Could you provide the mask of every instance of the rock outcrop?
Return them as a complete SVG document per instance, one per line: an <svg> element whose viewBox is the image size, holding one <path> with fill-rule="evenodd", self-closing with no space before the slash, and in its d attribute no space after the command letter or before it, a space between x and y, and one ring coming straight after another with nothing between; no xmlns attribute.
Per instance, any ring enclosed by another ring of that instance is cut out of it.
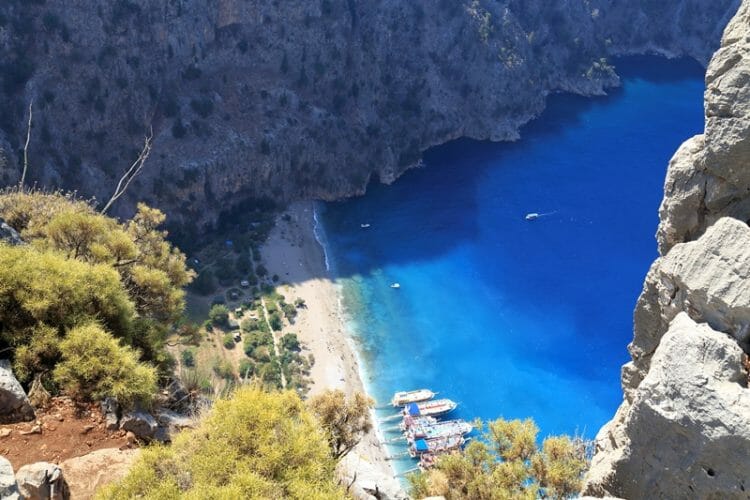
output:
<svg viewBox="0 0 750 500"><path fill-rule="evenodd" d="M63 475L63 471L58 465L46 462L39 462L23 466L16 472L16 480L18 484L19 490L24 500L67 500L71 498L69 488Z"/></svg>
<svg viewBox="0 0 750 500"><path fill-rule="evenodd" d="M106 485L122 479L139 455L140 450L136 449L120 450L116 448L109 448L95 451L80 457L73 458L63 461L60 466L64 473L66 481L69 487L71 498L78 500L88 500L93 498L96 490Z"/></svg>
<svg viewBox="0 0 750 500"><path fill-rule="evenodd" d="M136 408L132 410L124 412L120 420L120 428L126 431L132 432L137 438L148 442L154 439L159 426L155 418L149 413L141 409Z"/></svg>
<svg viewBox="0 0 750 500"><path fill-rule="evenodd" d="M682 146L670 163L665 186L665 196L660 209L660 223L657 235L661 254L665 254L677 243L697 238L720 217L729 216L745 221L750 221L750 41L748 34L750 23L750 5L745 1L727 28L721 45L708 66L706 77L705 108L706 121L704 134L692 138Z"/></svg>
<svg viewBox="0 0 750 500"><path fill-rule="evenodd" d="M13 245L20 245L24 243L18 232L7 224L1 217L0 220L0 242L4 242Z"/></svg>
<svg viewBox="0 0 750 500"><path fill-rule="evenodd" d="M23 388L13 374L9 360L4 359L0 361L0 423L12 423L31 420L34 418L34 411Z"/></svg>
<svg viewBox="0 0 750 500"><path fill-rule="evenodd" d="M370 179L390 182L416 162L425 148L459 137L498 140L517 139L519 127L542 112L547 94L558 91L597 95L619 82L607 57L645 52L689 56L705 63L718 45L721 32L737 7L739 0L510 0L416 1L380 0L337 0L266 2L183 0L166 3L149 0L123 0L91 6L59 0L36 2L8 0L0 4L0 94L0 150L19 151L26 136L28 103L35 102L28 179L44 186L62 186L107 200L122 172L136 156L147 130L153 127L154 149L146 168L116 208L125 214L137 199L165 208L172 220L182 219L193 227L249 200L270 199L283 202L300 198L332 199L362 193ZM0 184L16 183L20 170L16 155L4 155Z"/></svg>
<svg viewBox="0 0 750 500"><path fill-rule="evenodd" d="M390 475L384 473L376 466L365 458L354 451L346 455L337 466L337 473L341 482L347 489L348 493L358 500L405 500L409 497L404 493L399 482Z"/></svg>
<svg viewBox="0 0 750 500"><path fill-rule="evenodd" d="M9 500L21 500L12 465L5 457L0 456L0 499Z"/></svg>
<svg viewBox="0 0 750 500"><path fill-rule="evenodd" d="M596 439L597 451L585 481L584 494L597 496L612 495L628 498L749 498L750 490L750 392L748 388L747 355L750 350L750 136L750 1L745 0L724 34L721 47L709 64L706 80L706 131L682 144L669 165L657 236L661 257L651 266L634 314L634 339L628 348L633 360L622 368L623 401L614 418L601 429Z"/></svg>

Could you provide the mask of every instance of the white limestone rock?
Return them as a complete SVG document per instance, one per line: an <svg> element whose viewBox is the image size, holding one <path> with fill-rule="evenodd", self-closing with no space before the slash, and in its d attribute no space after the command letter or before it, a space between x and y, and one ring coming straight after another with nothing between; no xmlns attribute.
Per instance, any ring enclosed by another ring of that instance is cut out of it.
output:
<svg viewBox="0 0 750 500"><path fill-rule="evenodd" d="M337 468L337 472L343 485L348 488L349 493L358 500L405 500L409 497L404 493L398 480L385 474L374 464L354 451L352 451L342 459Z"/></svg>
<svg viewBox="0 0 750 500"><path fill-rule="evenodd" d="M26 500L68 500L70 496L69 488L63 476L63 471L58 465L46 462L38 462L23 466L17 471L16 476L17 483L22 496Z"/></svg>
<svg viewBox="0 0 750 500"><path fill-rule="evenodd" d="M21 421L27 421L34 418L34 411L23 388L14 375L12 371L10 361L3 358L0 362L0 423L13 423Z"/></svg>
<svg viewBox="0 0 750 500"><path fill-rule="evenodd" d="M731 336L694 321L684 311L675 317L653 356L649 372L635 391L632 405L624 404L613 421L604 428L597 439L598 451L586 479L584 494L598 496L610 494L628 498L748 498L750 494L750 477L747 472L750 455L750 391L747 387L747 374L742 367L743 352Z"/></svg>
<svg viewBox="0 0 750 500"><path fill-rule="evenodd" d="M5 457L0 456L0 499L11 500L21 500L12 465Z"/></svg>

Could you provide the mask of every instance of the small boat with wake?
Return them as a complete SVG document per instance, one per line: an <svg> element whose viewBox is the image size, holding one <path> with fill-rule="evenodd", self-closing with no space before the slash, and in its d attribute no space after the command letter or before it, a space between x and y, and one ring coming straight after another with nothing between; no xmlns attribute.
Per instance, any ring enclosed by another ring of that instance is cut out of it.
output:
<svg viewBox="0 0 750 500"><path fill-rule="evenodd" d="M539 213L529 213L525 215L525 220L529 221L538 219L540 215Z"/></svg>
<svg viewBox="0 0 750 500"><path fill-rule="evenodd" d="M419 417L424 416L437 417L448 413L454 410L459 405L450 399L439 399L429 401L410 403L404 408L402 412L404 416Z"/></svg>
<svg viewBox="0 0 750 500"><path fill-rule="evenodd" d="M401 287L400 283L396 282L393 283L389 286L394 289L399 289Z"/></svg>
<svg viewBox="0 0 750 500"><path fill-rule="evenodd" d="M439 454L448 452L452 450L460 449L467 440L461 435L453 435L438 438L428 439L416 439L409 447L408 453L413 459L427 453L434 454Z"/></svg>
<svg viewBox="0 0 750 500"><path fill-rule="evenodd" d="M359 226L363 229L370 228L371 226L371 224L369 223L363 223Z"/></svg>
<svg viewBox="0 0 750 500"><path fill-rule="evenodd" d="M435 398L436 393L428 389L416 389L418 390L396 392L392 397L391 404L394 407L402 407L411 403L426 401Z"/></svg>

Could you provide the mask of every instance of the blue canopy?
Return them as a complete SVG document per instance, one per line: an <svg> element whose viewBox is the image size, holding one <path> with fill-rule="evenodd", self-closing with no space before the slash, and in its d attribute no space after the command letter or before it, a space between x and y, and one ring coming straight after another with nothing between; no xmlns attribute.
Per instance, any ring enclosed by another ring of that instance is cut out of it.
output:
<svg viewBox="0 0 750 500"><path fill-rule="evenodd" d="M427 452L429 449L427 442L423 439L419 439L415 441L415 447L416 451L421 452Z"/></svg>
<svg viewBox="0 0 750 500"><path fill-rule="evenodd" d="M419 416L420 414L419 408L417 404L415 403L411 403L407 406L409 415L414 416Z"/></svg>

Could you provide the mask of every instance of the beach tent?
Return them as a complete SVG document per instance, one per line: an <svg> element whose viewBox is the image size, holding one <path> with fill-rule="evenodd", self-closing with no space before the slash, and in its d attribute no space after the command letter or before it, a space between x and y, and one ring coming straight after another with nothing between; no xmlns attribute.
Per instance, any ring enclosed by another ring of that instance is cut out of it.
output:
<svg viewBox="0 0 750 500"><path fill-rule="evenodd" d="M412 416L419 416L420 414L419 406L415 403L410 403L408 406L408 414Z"/></svg>

